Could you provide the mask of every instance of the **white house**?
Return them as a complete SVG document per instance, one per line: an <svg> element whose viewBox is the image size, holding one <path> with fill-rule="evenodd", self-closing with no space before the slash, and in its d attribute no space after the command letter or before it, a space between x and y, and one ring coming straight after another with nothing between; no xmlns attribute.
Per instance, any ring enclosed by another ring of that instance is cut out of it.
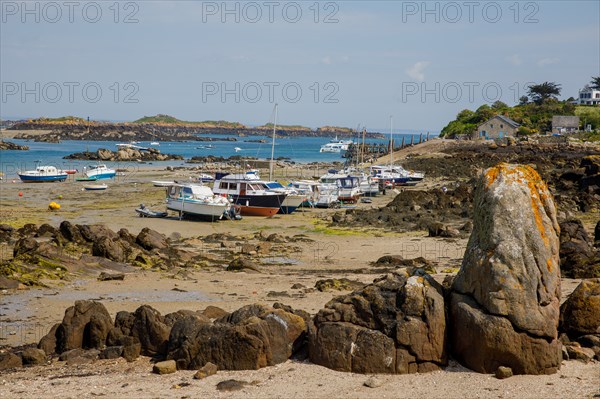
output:
<svg viewBox="0 0 600 399"><path fill-rule="evenodd" d="M579 91L579 97L576 103L580 105L600 105L600 90L590 88L589 86L585 86L582 90Z"/></svg>

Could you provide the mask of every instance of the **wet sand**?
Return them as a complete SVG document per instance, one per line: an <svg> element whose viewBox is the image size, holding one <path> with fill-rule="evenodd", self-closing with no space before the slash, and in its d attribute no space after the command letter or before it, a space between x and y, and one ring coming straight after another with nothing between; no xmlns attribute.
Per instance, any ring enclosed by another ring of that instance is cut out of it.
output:
<svg viewBox="0 0 600 399"><path fill-rule="evenodd" d="M114 230L125 227L134 235L147 226L168 236L177 233L186 238L199 237L214 233L224 233L247 238L261 231L289 236L303 234L312 241L281 244L290 247L284 255L260 255L261 273L233 273L214 267L198 270L151 271L134 268L127 270L124 281L97 282L97 269L79 273L67 281L45 281L48 287L0 293L0 345L20 345L38 342L53 324L61 321L65 309L79 299L100 299L113 317L120 310L132 311L142 304L150 304L163 314L181 309L200 310L211 304L230 311L247 304L280 302L315 314L330 299L345 292L311 290L319 279L343 277L367 283L385 272L369 264L384 255L399 254L406 258L423 257L436 263L438 282L459 268L467 239L428 238L425 231L398 234L367 226L360 229L329 228L325 220L337 210L312 209L270 218L245 217L242 221L221 221L214 223L178 219L175 214L165 219L138 218L134 210L140 203L157 210L164 209L164 189L153 187L150 181L188 178L193 172L180 171L170 172L156 166L108 183L110 188L103 192L82 192L82 183L71 181L53 184L27 184L4 181L0 183L0 219L18 227L26 223L49 223L56 226L64 219L79 224L102 223ZM131 364L122 359L98 361L88 365L68 367L62 362L0 374L0 397L79 397L81 384L87 386L84 396L131 397L498 397L590 397L599 393L600 363L564 362L560 372L551 376L516 376L506 380L497 380L492 376L473 373L455 364L445 371L425 374L396 376L384 375L376 376L383 386L373 389L362 386L369 376L337 372L304 362L288 362L256 371L221 372L205 380L192 380L193 372L182 371L164 376L152 375L149 359L143 358ZM216 391L215 384L230 378L249 382L241 391L230 393ZM357 207L380 207L392 200L394 193L388 189L387 195L375 198L372 204L356 204ZM563 298L575 288L579 281L564 279ZM50 200L60 203L61 209L55 213L46 210ZM207 245L206 252L218 257L218 247ZM3 245L0 250L3 257L10 257ZM291 289L293 284L301 284L307 288ZM196 240L198 246L206 245Z"/></svg>

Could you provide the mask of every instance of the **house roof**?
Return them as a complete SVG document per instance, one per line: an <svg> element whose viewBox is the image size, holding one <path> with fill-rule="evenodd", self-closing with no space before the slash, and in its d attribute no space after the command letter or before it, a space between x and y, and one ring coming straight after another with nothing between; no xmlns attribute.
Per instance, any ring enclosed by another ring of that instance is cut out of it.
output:
<svg viewBox="0 0 600 399"><path fill-rule="evenodd" d="M519 124L510 118L507 117L503 115L496 115L496 117L500 119L509 125L514 128L517 128L521 125Z"/></svg>
<svg viewBox="0 0 600 399"><path fill-rule="evenodd" d="M494 119L500 119L500 120L508 125L513 128L517 128L521 125L516 122L510 118L507 117L503 115L496 115L479 125L479 127L484 125Z"/></svg>

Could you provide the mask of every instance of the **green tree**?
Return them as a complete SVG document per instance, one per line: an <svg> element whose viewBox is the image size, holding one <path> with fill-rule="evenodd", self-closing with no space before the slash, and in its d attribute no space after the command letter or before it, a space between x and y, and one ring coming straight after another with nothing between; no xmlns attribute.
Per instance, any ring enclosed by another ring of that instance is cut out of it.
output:
<svg viewBox="0 0 600 399"><path fill-rule="evenodd" d="M496 110L500 110L508 108L508 106L507 104L503 102L498 100L499 101L495 101L492 105L491 108Z"/></svg>
<svg viewBox="0 0 600 399"><path fill-rule="evenodd" d="M553 82L545 82L540 84L536 84L528 86L528 94L532 101L537 104L540 105L547 101L551 99L557 99L557 96L560 95L561 89L561 85Z"/></svg>
<svg viewBox="0 0 600 399"><path fill-rule="evenodd" d="M524 105L528 104L529 100L530 99L526 96L521 96L519 99L519 105Z"/></svg>
<svg viewBox="0 0 600 399"><path fill-rule="evenodd" d="M600 90L600 76L596 76L598 77L592 77L590 88L591 86L591 88L596 90Z"/></svg>

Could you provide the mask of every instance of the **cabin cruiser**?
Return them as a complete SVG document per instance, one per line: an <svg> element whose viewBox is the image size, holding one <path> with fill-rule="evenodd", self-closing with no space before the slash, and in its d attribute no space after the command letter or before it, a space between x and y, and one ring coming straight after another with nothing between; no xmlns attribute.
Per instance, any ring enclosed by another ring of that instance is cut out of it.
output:
<svg viewBox="0 0 600 399"><path fill-rule="evenodd" d="M392 166L382 166L376 165L371 167L372 172L375 177L395 185L415 185L424 179L424 173L420 172L409 171L398 165Z"/></svg>
<svg viewBox="0 0 600 399"><path fill-rule="evenodd" d="M35 170L26 171L17 173L19 177L24 183L33 182L52 182L59 181L61 182L66 180L68 176L68 173L53 166L37 166Z"/></svg>
<svg viewBox="0 0 600 399"><path fill-rule="evenodd" d="M107 179L114 178L116 174L116 171L107 167L106 165L102 164L92 165L88 166L84 174L87 178L99 180L102 179Z"/></svg>
<svg viewBox="0 0 600 399"><path fill-rule="evenodd" d="M337 140L337 138L320 147L320 151L321 153L325 152L330 153L344 153L349 149L349 145L353 143L352 140Z"/></svg>
<svg viewBox="0 0 600 399"><path fill-rule="evenodd" d="M339 202L356 203L361 196L361 192L359 186L359 178L354 176L348 176L336 179L336 184L338 188L337 194Z"/></svg>
<svg viewBox="0 0 600 399"><path fill-rule="evenodd" d="M253 173L235 174L226 174L218 173L215 179L213 190L214 193L231 199L232 203L239 206L241 210L241 215L246 216L265 216L269 217L275 215L280 209L288 194L273 191L267 187L265 183L259 180L257 175Z"/></svg>
<svg viewBox="0 0 600 399"><path fill-rule="evenodd" d="M230 201L226 198L221 196L215 196L210 187L197 184L173 184L168 187L166 201L167 209L179 212L181 217L187 214L211 219L213 221L221 218L229 214L232 206Z"/></svg>

